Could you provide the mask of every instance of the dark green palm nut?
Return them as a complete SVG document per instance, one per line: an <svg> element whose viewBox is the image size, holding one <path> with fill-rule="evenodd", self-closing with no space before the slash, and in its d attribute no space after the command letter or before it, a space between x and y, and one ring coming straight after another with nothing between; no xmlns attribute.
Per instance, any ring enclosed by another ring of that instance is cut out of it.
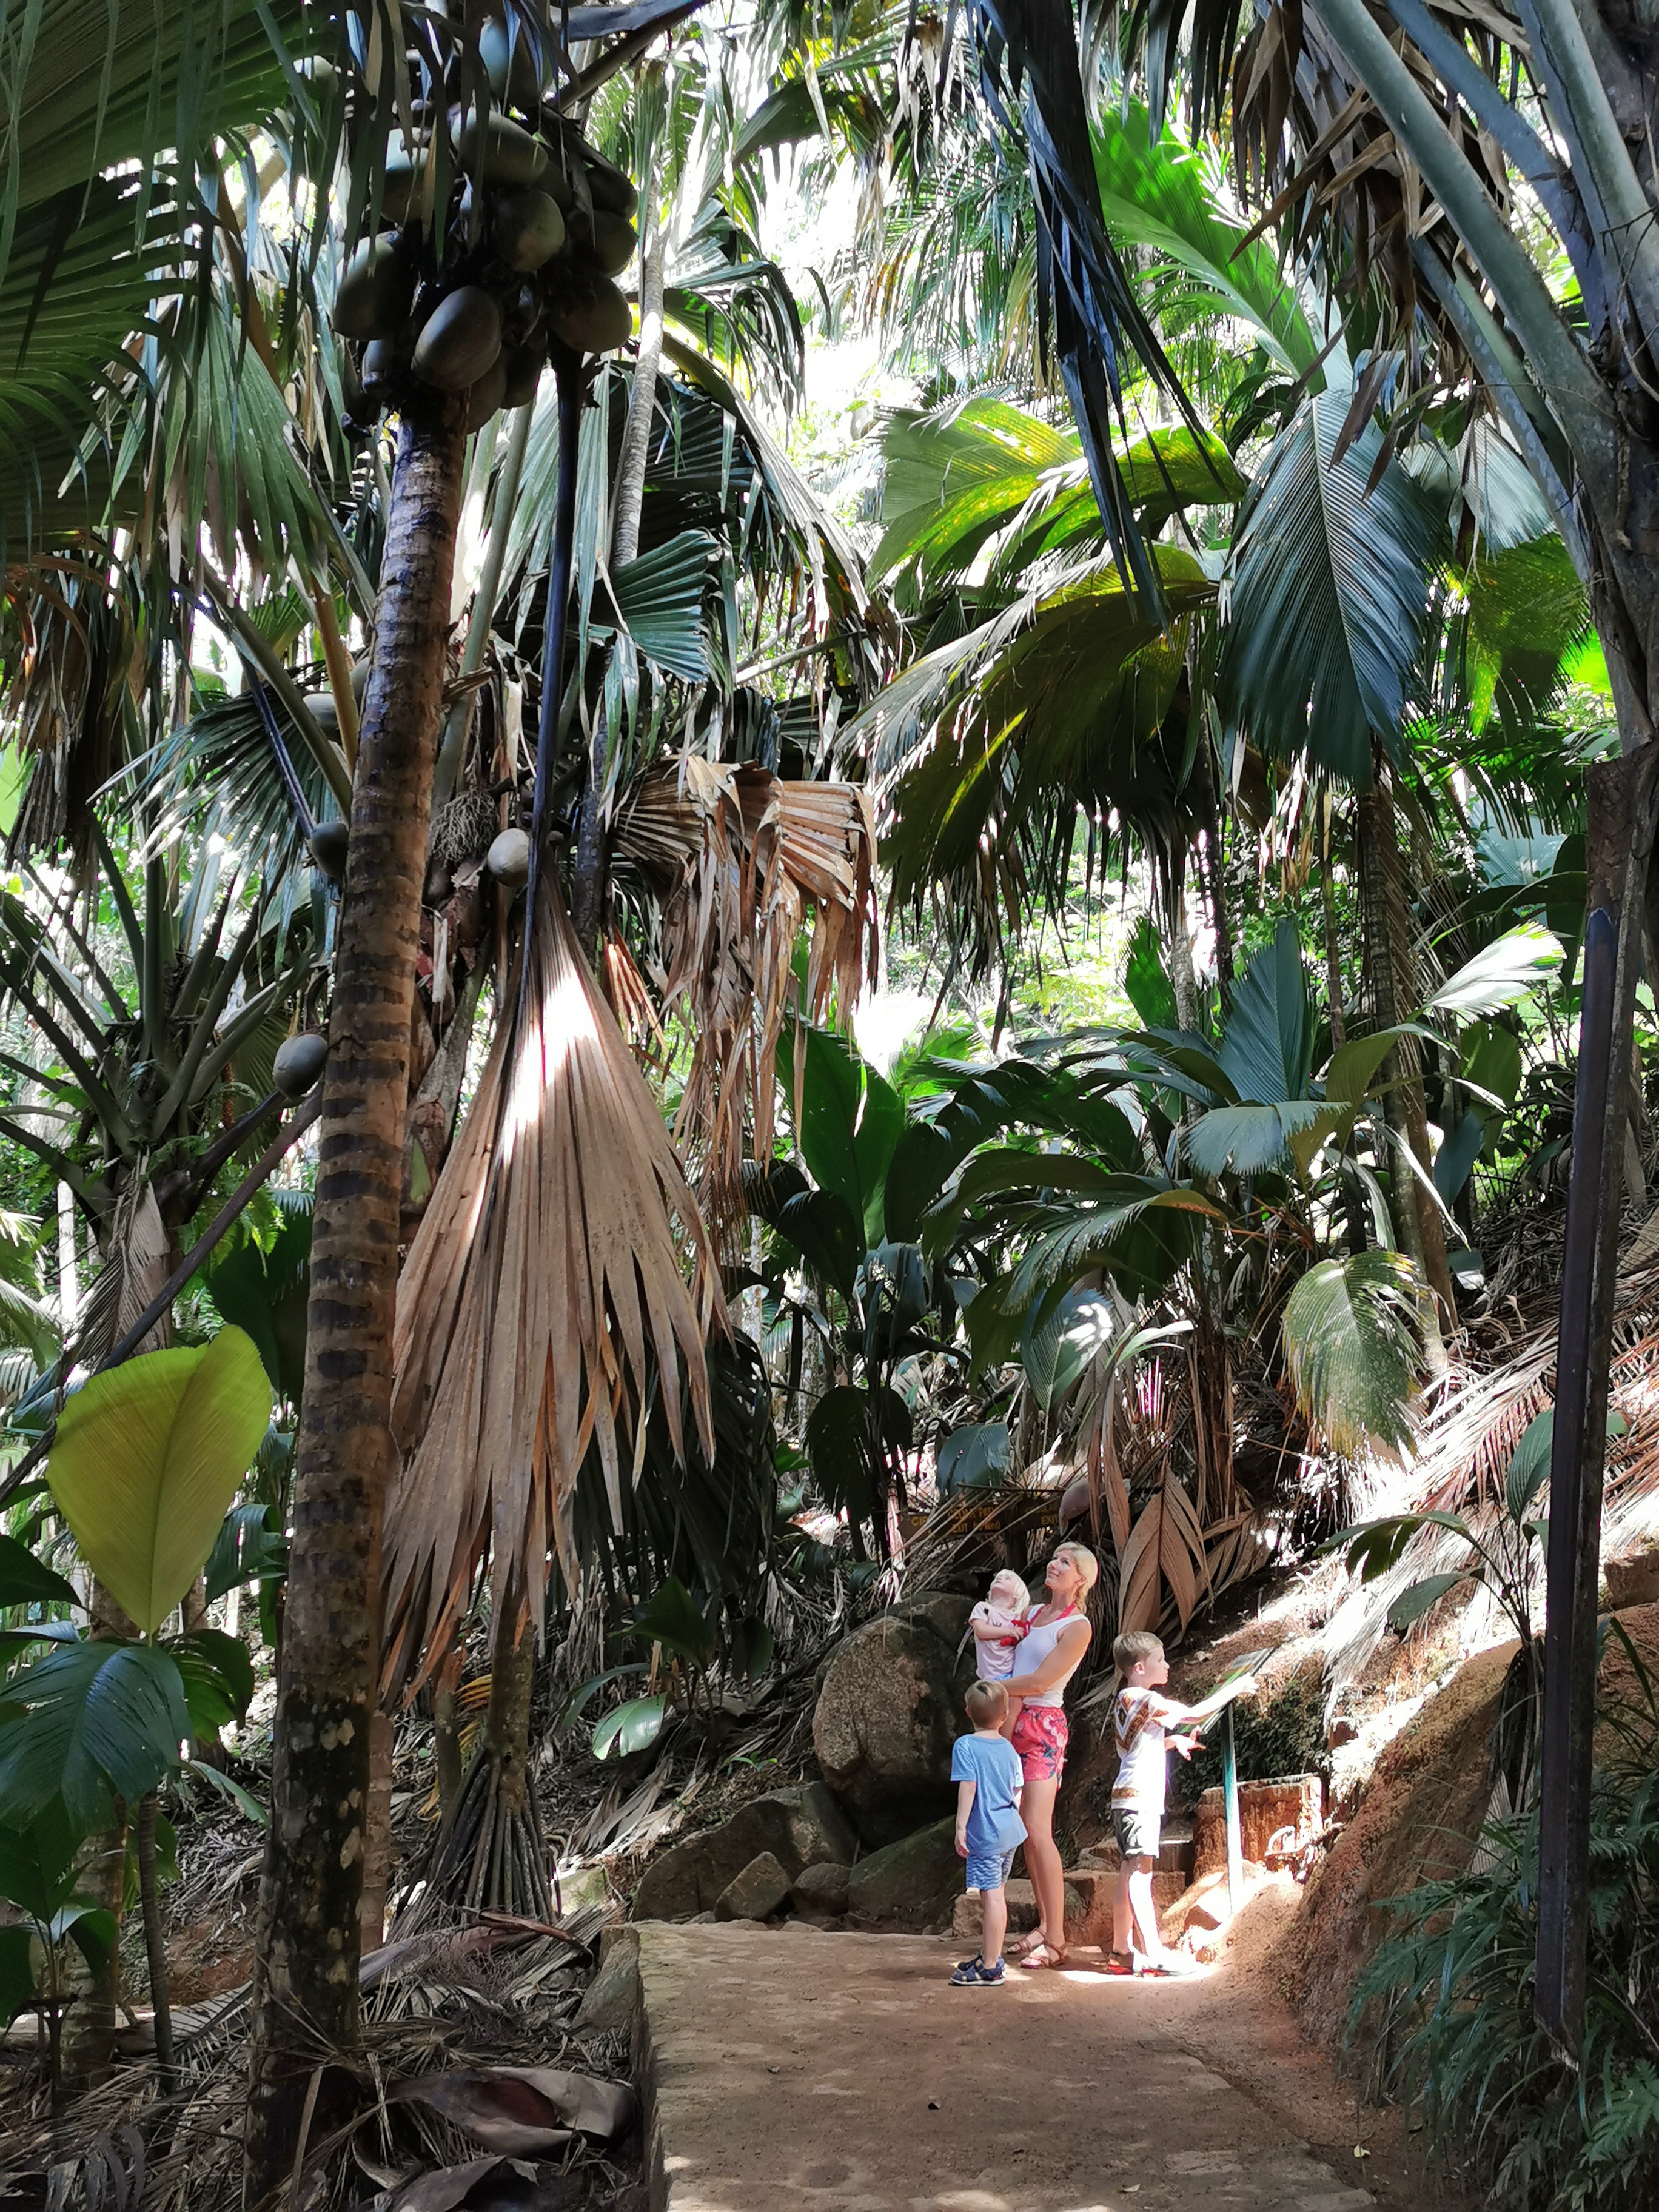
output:
<svg viewBox="0 0 1659 2212"><path fill-rule="evenodd" d="M503 409L510 410L526 404L534 398L545 356L544 347L526 346L502 355L505 374L505 386L500 404Z"/></svg>
<svg viewBox="0 0 1659 2212"><path fill-rule="evenodd" d="M544 88L543 74L527 37L521 35L512 43L509 59L509 43L506 26L499 18L491 17L485 21L478 35L479 53L496 100L528 111L538 107Z"/></svg>
<svg viewBox="0 0 1659 2212"><path fill-rule="evenodd" d="M607 276L617 276L628 266L634 256L638 238L633 223L624 216L596 209L592 222L592 243L587 258Z"/></svg>
<svg viewBox="0 0 1659 2212"><path fill-rule="evenodd" d="M401 224L408 219L411 207L416 203L424 182L426 163L424 155L418 160L411 156L396 134L388 143L380 204L382 219L391 224Z"/></svg>
<svg viewBox="0 0 1659 2212"><path fill-rule="evenodd" d="M397 252L395 241L386 237L364 240L354 254L337 286L332 319L336 331L341 337L364 341L394 336L408 314L413 290L412 272Z"/></svg>
<svg viewBox="0 0 1659 2212"><path fill-rule="evenodd" d="M624 296L607 278L599 277L586 299L562 305L550 311L549 326L559 339L579 353L597 354L611 351L625 343L633 328L632 312Z"/></svg>
<svg viewBox="0 0 1659 2212"><path fill-rule="evenodd" d="M504 356L498 354L496 360L470 389L465 428L469 433L482 428L503 404L507 377Z"/></svg>
<svg viewBox="0 0 1659 2212"><path fill-rule="evenodd" d="M548 167L547 148L512 119L494 112L481 119L477 113L452 109L450 115L451 133L458 161L471 176L484 178L489 184L505 187L539 184Z"/></svg>
<svg viewBox="0 0 1659 2212"><path fill-rule="evenodd" d="M638 190L625 173L592 149L584 145L581 156L586 167L589 187L595 209L631 219L638 208Z"/></svg>
<svg viewBox="0 0 1659 2212"><path fill-rule="evenodd" d="M416 342L412 362L415 372L423 381L442 391L468 391L495 363L501 349L501 313L494 297L479 286L467 284L447 295L428 319Z"/></svg>
<svg viewBox="0 0 1659 2212"><path fill-rule="evenodd" d="M566 234L564 219L555 199L544 189L524 187L501 195L495 203L493 230L496 253L507 267L520 274L538 270L564 247Z"/></svg>

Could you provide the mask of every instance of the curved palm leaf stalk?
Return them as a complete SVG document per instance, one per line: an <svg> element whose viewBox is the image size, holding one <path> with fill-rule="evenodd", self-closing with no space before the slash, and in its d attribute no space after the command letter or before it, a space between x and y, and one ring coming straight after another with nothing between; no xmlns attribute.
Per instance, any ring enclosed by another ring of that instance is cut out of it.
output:
<svg viewBox="0 0 1659 2212"><path fill-rule="evenodd" d="M304 2122L328 2124L307 2100L319 2046L349 2053L357 2045L362 1833L379 1644L380 1541L392 1453L388 1427L411 1000L465 451L465 398L436 395L405 405L389 511L375 657L360 738L323 1096L304 1396L294 1486L295 1540L287 1595L272 1778L272 1821L262 1891L254 1989L247 2154L250 2202L288 2179Z"/></svg>

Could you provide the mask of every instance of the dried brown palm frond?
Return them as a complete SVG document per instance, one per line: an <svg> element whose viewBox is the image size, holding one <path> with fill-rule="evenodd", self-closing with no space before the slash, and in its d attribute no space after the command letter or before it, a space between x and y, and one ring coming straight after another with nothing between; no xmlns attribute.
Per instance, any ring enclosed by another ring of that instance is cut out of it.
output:
<svg viewBox="0 0 1659 2212"><path fill-rule="evenodd" d="M1517 1334L1504 1348L1501 1364L1454 1374L1442 1390L1421 1431L1417 1455L1373 1504L1376 1512L1430 1510L1460 1514L1480 1531L1502 1511L1504 1477L1516 1447L1531 1419L1553 1402L1559 1325L1554 1318ZM1616 1558L1650 1538L1659 1523L1659 1265L1650 1255L1620 1276L1609 1405L1625 1424L1623 1432L1609 1441L1601 1534L1603 1558ZM1354 1590L1333 1616L1324 1639L1331 1681L1337 1692L1359 1674L1383 1639L1391 1604L1412 1584L1462 1564L1468 1548L1454 1533L1433 1527L1413 1537L1394 1569ZM1488 1622L1494 1637L1510 1633L1495 1606ZM1471 1602L1486 1608L1489 1601L1479 1595ZM1547 1491L1537 1510L1547 1511Z"/></svg>
<svg viewBox="0 0 1659 2212"><path fill-rule="evenodd" d="M568 1511L584 1451L596 1442L614 1511L620 1511L623 1445L635 1432L651 1347L673 1444L683 1448L682 1364L703 1449L714 1449L704 1351L709 1328L727 1326L714 1255L659 1110L579 951L556 881L546 872L527 941L528 984L499 1030L466 1123L447 1160L399 1279L392 1425L403 1460L388 1514L384 1584L387 1686L410 1690L441 1659L488 1547L497 1617L540 1626L550 1553L556 1549L571 1585L577 1579Z"/></svg>
<svg viewBox="0 0 1659 2212"><path fill-rule="evenodd" d="M804 1011L820 1022L832 1001L843 1022L879 968L879 926L873 814L860 786L785 781L759 766L723 767L690 755L639 780L619 812L612 848L650 876L665 905L663 971L656 980L665 1006L680 1013L693 1042L693 1057L675 1130L704 1160L713 1208L738 1207L745 1127L751 1128L754 1157L769 1158L773 1137L775 1051L793 1001L793 951L810 908L813 919Z"/></svg>

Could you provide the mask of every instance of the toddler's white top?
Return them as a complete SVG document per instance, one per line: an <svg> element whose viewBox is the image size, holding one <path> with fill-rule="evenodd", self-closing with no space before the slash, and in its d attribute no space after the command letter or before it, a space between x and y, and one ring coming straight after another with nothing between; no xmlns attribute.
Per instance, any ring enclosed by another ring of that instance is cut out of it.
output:
<svg viewBox="0 0 1659 2212"><path fill-rule="evenodd" d="M976 1670L980 1679L1005 1681L1013 1674L1021 1644L1017 1641L1012 1643L975 1639ZM1006 1634L1012 1634L1018 1625L1017 1618L985 1601L974 1607L969 1623L998 1627Z"/></svg>

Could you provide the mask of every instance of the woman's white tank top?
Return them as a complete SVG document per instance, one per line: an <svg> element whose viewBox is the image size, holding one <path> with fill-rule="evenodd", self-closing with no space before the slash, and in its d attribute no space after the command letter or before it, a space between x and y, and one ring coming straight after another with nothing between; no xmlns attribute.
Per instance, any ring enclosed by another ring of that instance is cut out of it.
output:
<svg viewBox="0 0 1659 2212"><path fill-rule="evenodd" d="M1015 1672L1020 1674L1035 1674L1053 1653L1062 1629L1071 1621L1081 1617L1074 1606L1057 1618L1030 1629L1018 1648ZM1028 1694L1023 1701L1028 1705L1059 1707L1063 1705L1063 1692L1075 1668L1043 1692Z"/></svg>

